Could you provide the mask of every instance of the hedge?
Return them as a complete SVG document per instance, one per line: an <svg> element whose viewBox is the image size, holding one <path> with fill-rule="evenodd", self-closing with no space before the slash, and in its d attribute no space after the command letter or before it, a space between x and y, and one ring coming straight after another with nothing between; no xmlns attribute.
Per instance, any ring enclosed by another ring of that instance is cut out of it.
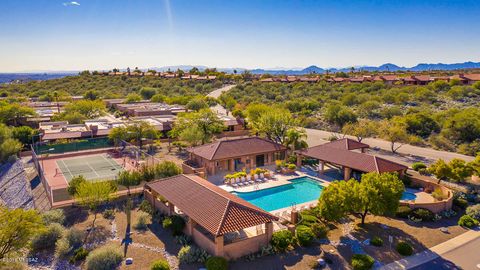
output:
<svg viewBox="0 0 480 270"><path fill-rule="evenodd" d="M406 242L400 242L396 245L396 249L398 253L404 256L409 256L413 254L413 249L410 244L409 244Z"/></svg>
<svg viewBox="0 0 480 270"><path fill-rule="evenodd" d="M464 215L459 219L458 224L458 225L464 227L471 228L475 227L479 225L479 221L475 219L469 215Z"/></svg>
<svg viewBox="0 0 480 270"><path fill-rule="evenodd" d="M354 270L367 270L372 268L375 261L371 256L364 254L356 254L352 256L352 259L351 263Z"/></svg>
<svg viewBox="0 0 480 270"><path fill-rule="evenodd" d="M151 266L150 269L153 270L170 270L170 267L167 261L163 259L159 259L161 260L154 261Z"/></svg>
<svg viewBox="0 0 480 270"><path fill-rule="evenodd" d="M271 244L277 252L278 251L282 252L286 251L293 242L293 235L290 231L286 230L282 230L273 233L271 241Z"/></svg>
<svg viewBox="0 0 480 270"><path fill-rule="evenodd" d="M206 269L209 270L227 270L228 268L228 263L226 259L225 258L216 256L217 257L211 257L207 259L206 264Z"/></svg>
<svg viewBox="0 0 480 270"><path fill-rule="evenodd" d="M296 237L298 241L299 245L304 246L310 246L315 238L315 236L310 227L303 225L299 225L296 229Z"/></svg>

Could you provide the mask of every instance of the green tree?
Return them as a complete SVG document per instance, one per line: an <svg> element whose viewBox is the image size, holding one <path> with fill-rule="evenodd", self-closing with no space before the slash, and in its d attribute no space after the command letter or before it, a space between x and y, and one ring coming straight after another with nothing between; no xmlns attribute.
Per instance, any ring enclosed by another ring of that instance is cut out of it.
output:
<svg viewBox="0 0 480 270"><path fill-rule="evenodd" d="M394 214L399 205L402 194L404 190L404 186L402 182L395 173L384 173L380 174L375 172L363 174L360 183L354 179L346 181L335 182L326 187L319 199L319 203L318 207L320 216L325 219L330 220L338 220L350 213L354 213L360 215L361 219L361 224L364 225L366 217L369 213L375 215L390 215Z"/></svg>
<svg viewBox="0 0 480 270"><path fill-rule="evenodd" d="M139 92L142 98L146 100L148 100L152 98L156 93L156 89L155 88L147 87L143 87Z"/></svg>
<svg viewBox="0 0 480 270"><path fill-rule="evenodd" d="M452 115L448 117L443 126L442 134L453 141L459 143L468 142L472 142L480 137L480 109L476 108L469 108L457 112Z"/></svg>
<svg viewBox="0 0 480 270"><path fill-rule="evenodd" d="M84 95L83 94L84 99L90 100L94 100L98 99L99 95L97 91L93 90L88 90L90 91L86 91Z"/></svg>
<svg viewBox="0 0 480 270"><path fill-rule="evenodd" d="M337 103L333 103L326 106L326 107L324 115L325 119L330 123L334 124L340 127L341 128L346 124L350 122L355 122L357 121L357 117L354 112L349 109L346 107Z"/></svg>
<svg viewBox="0 0 480 270"><path fill-rule="evenodd" d="M343 126L342 130L344 134L348 134L356 137L358 142L360 142L365 138L374 136L376 133L376 126L374 122L369 120L360 120L360 121L353 123L348 123Z"/></svg>
<svg viewBox="0 0 480 270"><path fill-rule="evenodd" d="M401 121L405 122L407 132L421 137L426 138L432 134L432 133L436 133L440 132L440 127L438 123L426 112L421 112L419 113L411 114L407 114Z"/></svg>
<svg viewBox="0 0 480 270"><path fill-rule="evenodd" d="M36 132L31 127L27 126L22 126L18 127L14 127L12 131L12 136L13 138L18 140L19 141L24 145L31 144L32 138L32 137Z"/></svg>
<svg viewBox="0 0 480 270"><path fill-rule="evenodd" d="M272 107L265 104L255 103L254 103L247 105L245 114L249 123L257 122L261 115L266 114L264 113L268 112L271 108Z"/></svg>
<svg viewBox="0 0 480 270"><path fill-rule="evenodd" d="M128 225L132 224L131 223L131 213L130 215L132 205L130 187L139 185L142 179L140 173L136 171L128 171L124 170L126 171L121 171L118 175L117 183L126 187L127 187L127 194L128 196L126 204L127 222Z"/></svg>
<svg viewBox="0 0 480 270"><path fill-rule="evenodd" d="M156 102L161 103L165 102L165 101L167 97L165 95L159 94L154 94L156 95L152 96L150 100L153 102Z"/></svg>
<svg viewBox="0 0 480 270"><path fill-rule="evenodd" d="M141 150L143 146L143 139L156 139L158 135L158 133L154 126L148 123L143 121L139 121L127 126L126 130L129 139L133 139L138 145Z"/></svg>
<svg viewBox="0 0 480 270"><path fill-rule="evenodd" d="M131 93L127 95L126 98L125 102L128 103L133 103L138 102L142 100L142 96L138 95L140 94L135 93Z"/></svg>
<svg viewBox="0 0 480 270"><path fill-rule="evenodd" d="M449 163L449 167L451 168L451 173L450 177L453 181L458 182L464 182L466 178L472 176L472 175L474 171L470 164L471 163L467 163L463 160L456 158L452 159Z"/></svg>
<svg viewBox="0 0 480 270"><path fill-rule="evenodd" d="M308 147L308 143L306 142L307 136L307 135L304 129L292 128L287 131L285 144L288 147L293 151L296 150L304 149Z"/></svg>
<svg viewBox="0 0 480 270"><path fill-rule="evenodd" d="M196 111L200 111L198 110L204 109L209 107L206 101L202 98L194 98L187 103L186 108L186 109Z"/></svg>
<svg viewBox="0 0 480 270"><path fill-rule="evenodd" d="M70 195L75 196L76 192L77 194L77 189L79 185L88 181L82 175L78 175L78 176L73 177L68 184L68 186L67 190Z"/></svg>
<svg viewBox="0 0 480 270"><path fill-rule="evenodd" d="M96 118L103 115L106 110L105 104L100 100L79 100L69 104L64 108L64 112L60 114L59 119L67 119L73 115L77 118L82 117L80 118L89 119Z"/></svg>
<svg viewBox="0 0 480 270"><path fill-rule="evenodd" d="M0 122L7 123L11 123L15 126L17 126L18 122L18 120L23 118L35 116L36 112L31 108L26 106L23 106L17 103L7 104L9 103L0 103Z"/></svg>
<svg viewBox="0 0 480 270"><path fill-rule="evenodd" d="M185 130L192 127L192 126L196 126L198 130L200 130L202 135L201 144L205 144L206 142L210 141L214 134L217 134L221 132L225 129L225 125L214 112L209 109L202 109L197 112L192 112L183 114L179 116L174 126L170 132L170 136L174 138L179 138L184 131Z"/></svg>
<svg viewBox="0 0 480 270"><path fill-rule="evenodd" d="M106 203L112 199L113 199L113 195L116 191L116 187L111 182L105 181L95 182L88 181L80 183L76 190L75 199L80 205L88 208L94 215L90 232L95 228L95 222L97 217L98 211L99 206ZM87 241L88 235L87 233L84 240L84 244Z"/></svg>
<svg viewBox="0 0 480 270"><path fill-rule="evenodd" d="M179 139L187 142L192 146L196 146L201 143L204 137L203 131L196 125L192 125L192 126L184 128L179 135Z"/></svg>
<svg viewBox="0 0 480 270"><path fill-rule="evenodd" d="M27 246L34 235L38 232L44 229L44 225L41 216L36 210L26 210L19 208L11 210L3 206L0 206L0 261L7 255L19 251Z"/></svg>
<svg viewBox="0 0 480 270"><path fill-rule="evenodd" d="M280 144L285 144L287 137L287 133L289 129L295 128L296 124L297 124L291 113L288 110L279 108L270 108L269 110L260 115L260 117L255 121L250 121L249 123L252 128L252 131L273 141Z"/></svg>
<svg viewBox="0 0 480 270"><path fill-rule="evenodd" d="M117 145L123 140L127 140L129 136L128 132L126 127L120 126L112 129L108 135L108 138L113 141L115 146L119 146Z"/></svg>
<svg viewBox="0 0 480 270"><path fill-rule="evenodd" d="M469 165L472 169L473 170L473 174L477 176L480 176L480 154L478 154L474 160L469 163Z"/></svg>
<svg viewBox="0 0 480 270"><path fill-rule="evenodd" d="M438 159L435 163L431 164L428 169L428 172L434 174L437 178L441 180L445 180L451 177L452 173L450 166L442 159Z"/></svg>
<svg viewBox="0 0 480 270"><path fill-rule="evenodd" d="M389 121L387 120L382 121L379 125L378 130L380 136L384 139L390 142L391 148L392 153L396 153L396 152L403 144L401 143L406 143L410 140L406 130L405 124L399 121L395 118ZM396 144L400 144L397 147Z"/></svg>
<svg viewBox="0 0 480 270"><path fill-rule="evenodd" d="M0 123L0 163L1 163L7 160L10 156L18 154L21 150L23 146L19 141L13 138L12 137L12 133L11 129L3 124Z"/></svg>

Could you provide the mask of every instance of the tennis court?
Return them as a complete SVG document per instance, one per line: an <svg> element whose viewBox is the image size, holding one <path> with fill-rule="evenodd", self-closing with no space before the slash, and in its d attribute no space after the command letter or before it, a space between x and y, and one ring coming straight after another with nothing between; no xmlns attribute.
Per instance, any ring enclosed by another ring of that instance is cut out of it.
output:
<svg viewBox="0 0 480 270"><path fill-rule="evenodd" d="M119 172L123 170L123 167L107 154L101 154L97 155L92 155L84 157L76 157L61 159L56 160L57 168L54 176L63 175L67 182L71 182L69 181L76 176L82 175L85 179L90 180L104 180L115 179Z"/></svg>

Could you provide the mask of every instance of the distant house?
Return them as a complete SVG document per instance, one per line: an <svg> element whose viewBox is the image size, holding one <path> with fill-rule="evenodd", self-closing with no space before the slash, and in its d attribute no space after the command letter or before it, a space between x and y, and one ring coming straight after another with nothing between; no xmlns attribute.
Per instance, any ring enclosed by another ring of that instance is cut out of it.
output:
<svg viewBox="0 0 480 270"><path fill-rule="evenodd" d="M402 78L402 81L405 83L403 84L412 85L426 85L432 81L433 79L428 75L413 75L411 76Z"/></svg>
<svg viewBox="0 0 480 270"><path fill-rule="evenodd" d="M458 74L459 78L464 82L464 84L468 85L472 85L477 82L480 81L480 74Z"/></svg>
<svg viewBox="0 0 480 270"><path fill-rule="evenodd" d="M243 169L250 169L275 164L275 160L284 160L286 155L287 147L269 140L258 137L247 137L245 138L223 139L215 142L195 147L188 148L189 158L185 165L204 169L207 175L214 175L221 172L230 172L239 171Z"/></svg>
<svg viewBox="0 0 480 270"><path fill-rule="evenodd" d="M380 81L386 83L384 84L392 85L396 83L401 80L395 75L381 75L379 76L375 76L373 79L373 81Z"/></svg>

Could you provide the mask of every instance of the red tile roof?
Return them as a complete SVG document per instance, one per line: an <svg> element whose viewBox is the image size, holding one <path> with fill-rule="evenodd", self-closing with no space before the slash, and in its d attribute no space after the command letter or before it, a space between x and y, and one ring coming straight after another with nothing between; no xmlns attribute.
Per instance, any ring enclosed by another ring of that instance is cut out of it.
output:
<svg viewBox="0 0 480 270"><path fill-rule="evenodd" d="M354 152L330 146L325 144L298 151L297 153L331 163L351 168L363 172L377 172L381 173L386 172L394 172L408 169L407 166L400 164L375 156L363 153Z"/></svg>
<svg viewBox="0 0 480 270"><path fill-rule="evenodd" d="M347 138L342 138L344 139L340 139L324 144L324 146L327 146L341 149L348 150L352 150L365 148L369 148L369 145Z"/></svg>
<svg viewBox="0 0 480 270"><path fill-rule="evenodd" d="M194 147L188 148L187 151L208 160L217 160L257 154L287 150L284 146L263 138L257 137L249 137L245 138L241 138L221 140L212 143Z"/></svg>
<svg viewBox="0 0 480 270"><path fill-rule="evenodd" d="M238 197L228 192L200 177L195 175L186 175L182 174L148 183L145 186L149 188L162 196L177 207L201 226L211 233L216 236L273 221L278 219L278 218Z"/></svg>
<svg viewBox="0 0 480 270"><path fill-rule="evenodd" d="M480 74L464 74L463 77L469 80L474 81L480 81Z"/></svg>

